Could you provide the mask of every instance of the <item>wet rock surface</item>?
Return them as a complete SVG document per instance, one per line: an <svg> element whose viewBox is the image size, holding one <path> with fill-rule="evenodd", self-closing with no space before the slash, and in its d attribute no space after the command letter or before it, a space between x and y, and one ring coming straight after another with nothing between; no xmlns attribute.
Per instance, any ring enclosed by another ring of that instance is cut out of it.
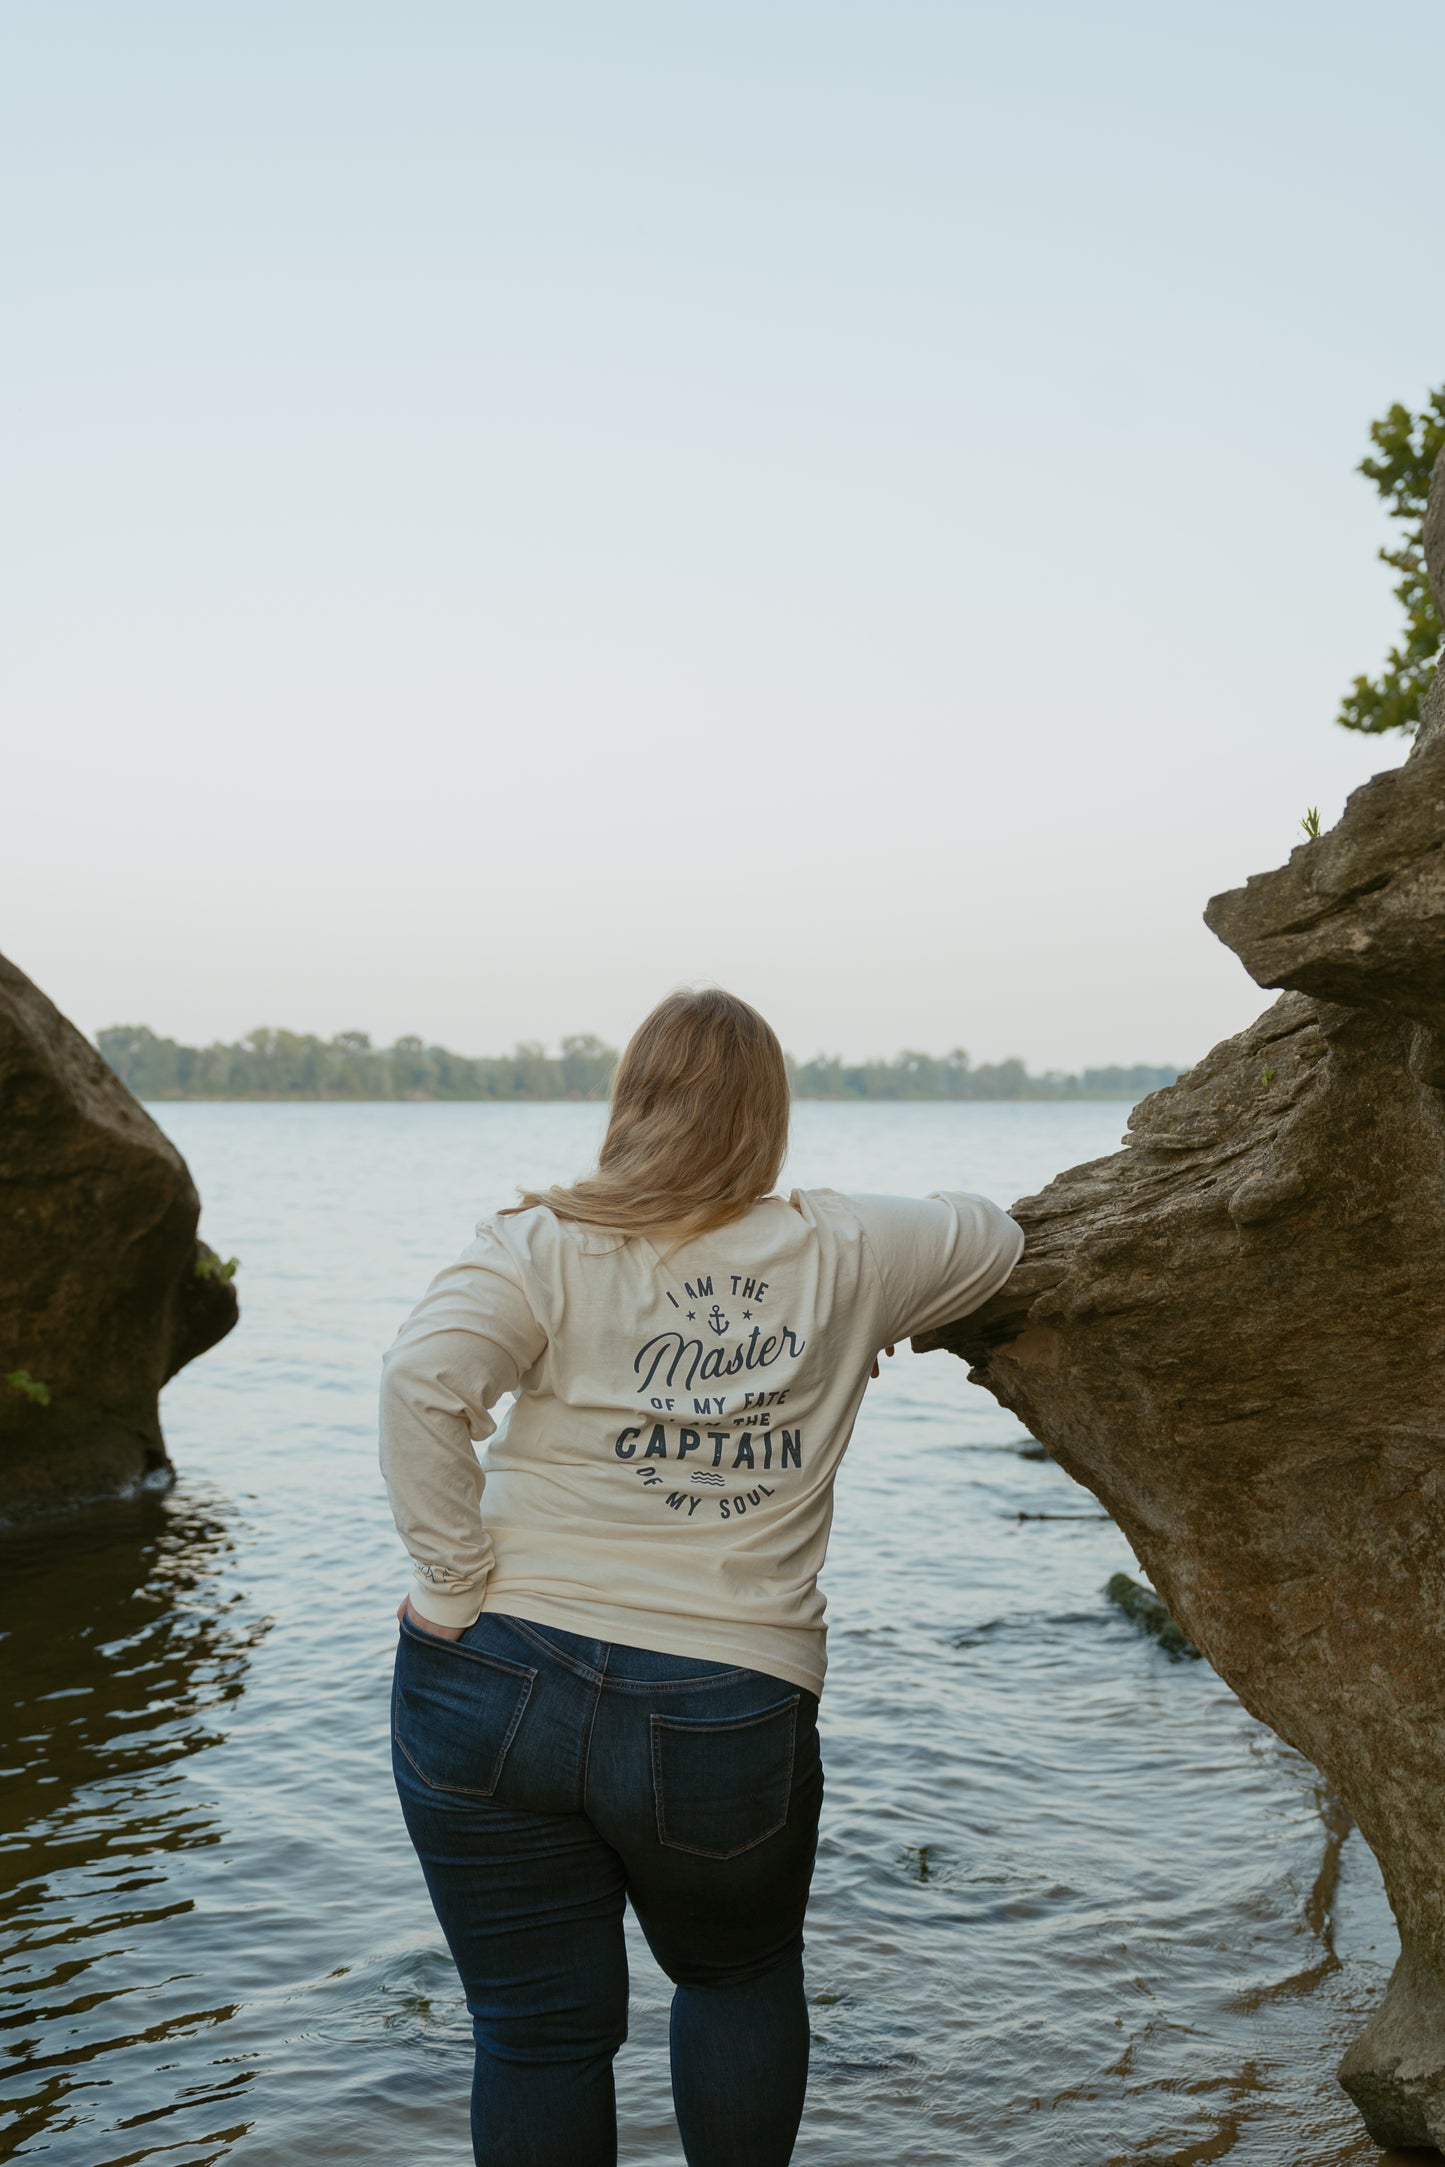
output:
<svg viewBox="0 0 1445 2167"><path fill-rule="evenodd" d="M180 1154L89 1044L21 971L0 956L0 1522L16 1523L81 1501L129 1493L168 1475L157 1400L165 1380L229 1331L237 1317L237 1299L212 1252L195 1238L200 1202Z"/></svg>
<svg viewBox="0 0 1445 2167"><path fill-rule="evenodd" d="M982 1311L915 1344L948 1347L1117 1518L1170 1613L1251 1711L1321 1768L1380 1860L1403 1949L1383 2005L1339 2070L1378 2143L1445 2147L1445 673L1437 676L1410 759L1355 792L1335 830L1294 850L1287 865L1211 902L1205 917L1261 984L1286 989L1254 1024L1133 1111L1123 1153L1073 1169L1014 1207L1029 1243L1013 1279ZM1445 583L1445 460L1439 465L1427 538L1436 591Z"/></svg>

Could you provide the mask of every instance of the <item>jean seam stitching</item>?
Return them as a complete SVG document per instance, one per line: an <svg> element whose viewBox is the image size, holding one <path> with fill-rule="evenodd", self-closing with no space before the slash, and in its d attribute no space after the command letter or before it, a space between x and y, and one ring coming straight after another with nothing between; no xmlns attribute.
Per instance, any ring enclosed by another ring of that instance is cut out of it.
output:
<svg viewBox="0 0 1445 2167"><path fill-rule="evenodd" d="M507 1622L548 1655L591 1683L603 1683L611 1691L642 1693L688 1691L704 1691L714 1687L734 1683L741 1679L766 1674L741 1666L705 1677L661 1680L638 1680L614 1677L608 1673L606 1657L601 1671L549 1642L542 1629L532 1627L531 1622L506 1612Z"/></svg>
<svg viewBox="0 0 1445 2167"><path fill-rule="evenodd" d="M652 1719L655 1730L669 1729L688 1735L713 1735L728 1731L739 1731L773 1718L786 1708L792 1711L795 1745L790 1746L789 1779L791 1784L793 1750L795 1746L796 1716L800 1696L795 1694L767 1708L746 1716L715 1721L702 1721L656 1714Z"/></svg>
<svg viewBox="0 0 1445 2167"><path fill-rule="evenodd" d="M600 1683L604 1673L552 1644L540 1630L529 1629L529 1622L506 1613L508 1622L551 1658L590 1683Z"/></svg>
<svg viewBox="0 0 1445 2167"><path fill-rule="evenodd" d="M662 1692L699 1692L731 1684L760 1674L744 1668L738 1668L711 1676L692 1678L657 1680L641 1680L607 1677L605 1683L609 1691L648 1694Z"/></svg>
<svg viewBox="0 0 1445 2167"><path fill-rule="evenodd" d="M583 1729L579 1765L578 1788L578 1810L585 1815L587 1808L587 1782L590 1769L590 1749L605 1681L606 1664L611 1649L604 1643L603 1669L593 1686L588 1713Z"/></svg>

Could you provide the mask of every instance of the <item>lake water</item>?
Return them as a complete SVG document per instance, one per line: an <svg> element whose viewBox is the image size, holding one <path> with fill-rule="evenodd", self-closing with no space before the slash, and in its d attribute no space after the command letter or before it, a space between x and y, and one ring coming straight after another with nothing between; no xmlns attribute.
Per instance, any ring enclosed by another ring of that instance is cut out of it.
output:
<svg viewBox="0 0 1445 2167"><path fill-rule="evenodd" d="M168 1387L162 1412L180 1479L171 1493L10 1546L0 1622L18 1706L7 1715L1 2156L72 2166L457 2167L469 2159L465 2012L393 1802L386 1703L396 1603L408 1579L375 1472L374 1399L379 1353L428 1279L518 1182L575 1174L596 1146L600 1109L582 1106L190 1105L155 1109L197 1176L210 1242L242 1259L240 1328ZM1215 2160L1316 2167L1380 2160L1331 2074L1344 2042L1382 1990L1396 1943L1372 1858L1340 1823L1312 1768L1253 1721L1203 1662L1172 1662L1103 1600L1110 1573L1136 1569L1123 1537L948 1356L903 1351L871 1390L841 1477L827 1585L832 1631L822 1725L829 1782L807 1949L815 2049L799 2161L810 2167L1184 2167ZM967 1186L1011 1202L1063 1167L1117 1147L1124 1105L801 1106L788 1177L799 1184L910 1191ZM665 1985L634 1935L633 2034L618 2063L623 2162L681 2163L667 2093Z"/></svg>

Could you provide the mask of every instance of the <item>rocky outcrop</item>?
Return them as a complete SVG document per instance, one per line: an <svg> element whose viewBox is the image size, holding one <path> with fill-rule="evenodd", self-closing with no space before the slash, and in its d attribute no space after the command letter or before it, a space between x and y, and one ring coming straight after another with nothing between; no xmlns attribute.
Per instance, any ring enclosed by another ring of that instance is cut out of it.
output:
<svg viewBox="0 0 1445 2167"><path fill-rule="evenodd" d="M1211 902L1205 918L1262 985L1287 989L1253 1025L1133 1111L1123 1153L1072 1170L1013 1208L1029 1237L1023 1262L987 1308L915 1345L950 1347L1118 1520L1171 1614L1246 1705L1326 1773L1378 1858L1400 1930L1401 1956L1382 2006L1339 2071L1378 2143L1445 2147L1445 831L1445 673L1440 673L1409 761L1355 792L1335 829L1295 849L1287 865ZM1445 588L1445 459L1437 467L1427 543L1436 593Z"/></svg>
<svg viewBox="0 0 1445 2167"><path fill-rule="evenodd" d="M157 1410L163 1382L229 1331L238 1316L235 1293L213 1253L195 1238L200 1203L183 1159L94 1049L19 970L0 956L0 1521L16 1521L83 1500L128 1493L169 1471Z"/></svg>
<svg viewBox="0 0 1445 2167"><path fill-rule="evenodd" d="M1445 620L1445 446L1441 447L1433 466L1430 492L1422 534L1422 542L1430 584L1441 616Z"/></svg>

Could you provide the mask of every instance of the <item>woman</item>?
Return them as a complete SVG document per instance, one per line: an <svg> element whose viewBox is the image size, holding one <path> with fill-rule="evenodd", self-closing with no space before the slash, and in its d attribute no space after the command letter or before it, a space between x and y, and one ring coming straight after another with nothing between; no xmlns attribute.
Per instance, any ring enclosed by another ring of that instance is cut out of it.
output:
<svg viewBox="0 0 1445 2167"><path fill-rule="evenodd" d="M780 1045L757 1011L721 990L671 995L642 1023L619 1064L598 1169L483 1222L471 1247L434 1281L385 1360L380 1446L391 1506L417 1575L401 1610L393 1716L394 1766L407 1826L465 1988L475 2034L473 2147L485 2167L608 2167L617 2159L612 2060L626 2033L625 1901L675 1988L671 2024L673 2094L688 2167L785 2167L800 2121L810 2044L800 1952L823 1786L815 1718L824 1674L823 1565L834 1477L880 1349L975 1309L1004 1282L1023 1249L1022 1232L995 1204L962 1193L917 1200L772 1192L786 1149L790 1091ZM505 1393L517 1396L500 1430L487 1411ZM484 1477L472 1441L491 1438Z"/></svg>

